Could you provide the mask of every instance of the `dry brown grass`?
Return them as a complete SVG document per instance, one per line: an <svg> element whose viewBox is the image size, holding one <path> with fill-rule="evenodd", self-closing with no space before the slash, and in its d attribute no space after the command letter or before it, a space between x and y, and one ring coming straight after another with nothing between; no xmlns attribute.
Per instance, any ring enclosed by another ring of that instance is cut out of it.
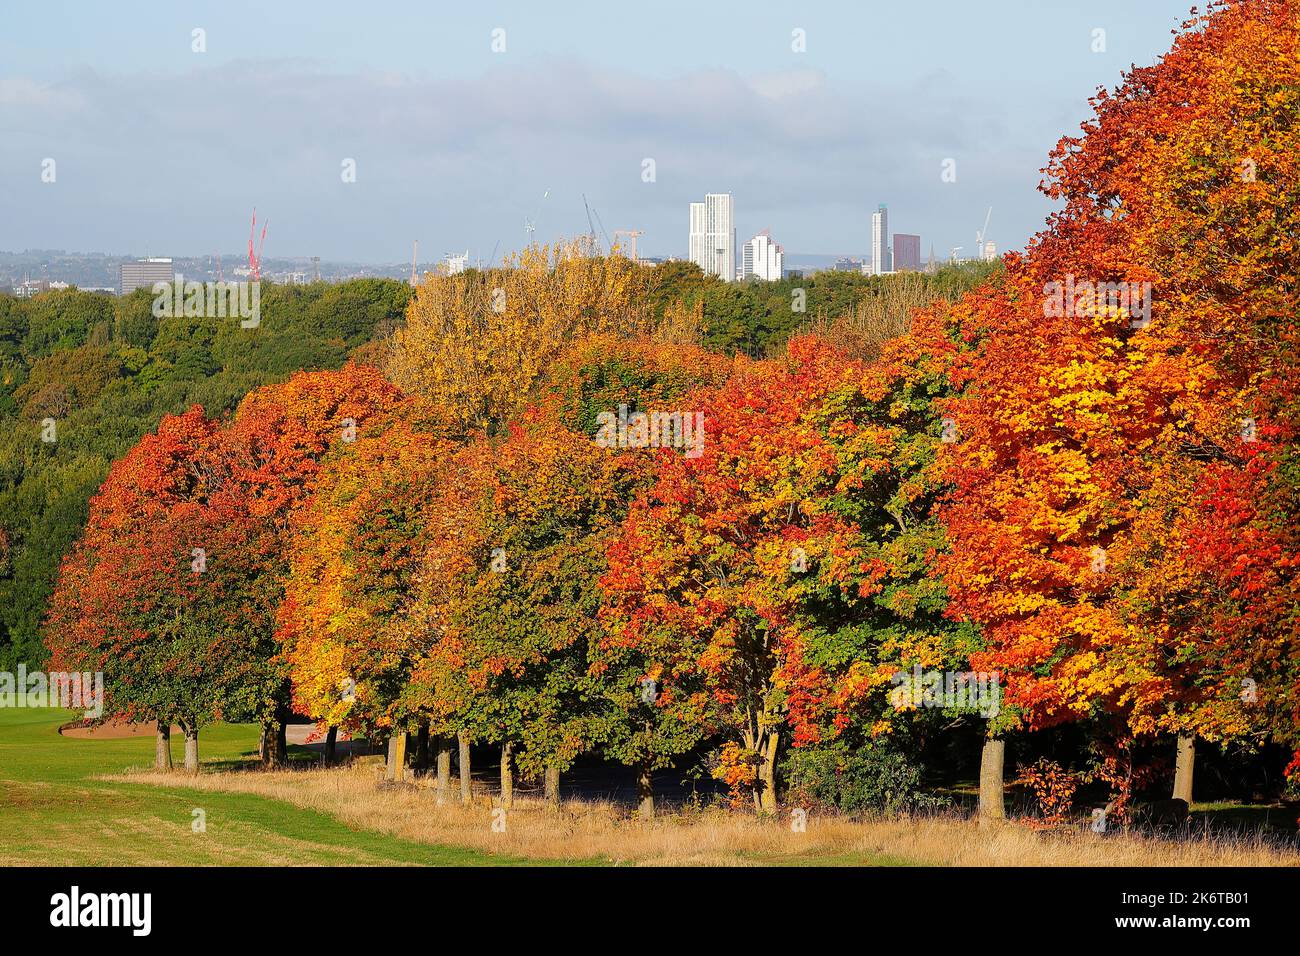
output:
<svg viewBox="0 0 1300 956"><path fill-rule="evenodd" d="M189 777L180 774L136 773L111 779L195 789L256 794L330 814L346 824L429 844L458 846L522 858L646 865L871 864L888 862L964 866L1298 866L1300 854L1270 844L1264 839L1193 838L1177 840L1129 835L1098 836L1086 831L1042 833L1014 824L987 828L954 816L868 821L809 814L806 833L792 832L788 818L766 821L717 809L662 816L649 826L630 818L625 809L607 803L570 801L559 814L549 813L541 802L517 797L504 833L492 832L492 797L476 793L474 806L462 808L457 797L441 805L430 787L381 789L373 764L330 769L215 773Z"/></svg>
<svg viewBox="0 0 1300 956"><path fill-rule="evenodd" d="M806 330L834 345L850 357L870 361L878 358L885 343L905 333L909 329L912 310L928 303L933 298L921 275L907 274L881 288L876 294L865 297L856 304L852 312L834 319L819 315L808 323Z"/></svg>
<svg viewBox="0 0 1300 956"><path fill-rule="evenodd" d="M885 344L909 331L913 311L941 300L952 301L998 273L1000 265L992 263L969 263L961 266L946 266L936 273L905 272L882 277L859 298L850 312L835 316L819 314L811 318L802 329L833 344L851 358L872 361L878 359Z"/></svg>

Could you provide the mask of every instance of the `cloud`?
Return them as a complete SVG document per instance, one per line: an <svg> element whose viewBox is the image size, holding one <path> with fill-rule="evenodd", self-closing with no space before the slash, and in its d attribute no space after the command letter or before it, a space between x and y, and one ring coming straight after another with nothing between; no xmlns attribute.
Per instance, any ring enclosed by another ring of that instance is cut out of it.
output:
<svg viewBox="0 0 1300 956"><path fill-rule="evenodd" d="M1032 194L1042 156L1026 147L1032 138L1008 120L1008 107L965 96L944 73L931 74L911 89L835 88L816 70L743 75L727 70L698 71L663 79L557 59L495 69L473 78L443 79L388 71L340 72L309 60L241 61L179 74L77 72L49 85L20 77L0 80L0 124L11 140L0 161L0 194L12 212L0 226L0 249L44 245L117 251L172 248L179 254L236 248L233 223L255 204L271 216L278 252L364 260L397 259L413 234L450 246L516 246L545 189L551 190L538 235L587 228L580 197L585 193L609 218L608 229L636 224L649 232L644 249L684 253L685 202L710 190L735 192L742 231L768 225L787 246L812 251L865 248L865 218L878 200L936 218L962 193L938 182L939 161L952 155L982 184L959 201L982 208L986 195ZM44 155L58 158L61 177L55 186L40 183L36 165ZM345 157L357 160L357 183L343 184L338 174ZM657 182L641 181L642 160L656 160Z"/></svg>
<svg viewBox="0 0 1300 956"><path fill-rule="evenodd" d="M63 112L77 109L82 103L78 92L60 89L52 85L41 83L25 77L0 78L0 108L30 114L41 112L48 113Z"/></svg>

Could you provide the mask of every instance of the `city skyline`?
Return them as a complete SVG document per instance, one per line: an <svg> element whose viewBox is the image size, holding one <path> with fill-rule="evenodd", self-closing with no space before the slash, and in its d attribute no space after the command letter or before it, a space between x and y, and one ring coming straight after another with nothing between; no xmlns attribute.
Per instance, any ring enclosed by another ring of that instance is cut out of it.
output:
<svg viewBox="0 0 1300 956"><path fill-rule="evenodd" d="M306 11L203 4L133 16L131 2L107 11L56 3L9 12L0 45L0 112L8 146L0 158L0 250L67 249L138 255L200 256L241 248L252 208L271 221L267 255L376 263L406 261L416 238L431 262L454 250L482 260L527 244L526 219L539 241L587 233L584 194L609 230L640 229L643 256L680 255L680 205L714 187L744 198L734 225L741 236L772 226L792 254L861 254L864 220L876 196L909 211L909 229L932 240L944 258L953 245L968 248L988 206L998 210L993 237L1001 249L1019 248L1054 208L1036 189L1043 156L1064 130L1075 129L1088 110L1079 90L1114 85L1129 62L1150 60L1186 11L1185 0L1158 0L1137 11L1118 1L1036 12L1009 32L998 24L1019 4L1006 0L978 6L945 1L879 22L867 10L797 11L759 6L744 20L674 3L633 24L595 6L544 12L517 6L483 12L399 6L379 21L357 21L349 7L326 2ZM998 63L1012 47L1026 63L1013 72ZM1097 24L1107 28L1105 52L1093 52ZM857 40L873 37L872 58L858 55ZM954 181L940 179L947 159L956 164ZM428 57L427 36L438 37L438 57ZM82 27L71 36L59 26L72 19ZM925 36L925 56L906 39ZM1026 89L1026 70L1043 79Z"/></svg>
<svg viewBox="0 0 1300 956"><path fill-rule="evenodd" d="M810 272L839 268L853 252L789 252L772 238L770 227L760 230L741 243L734 225L736 204L732 193L708 193L704 201L689 203L689 225L684 254L675 250L665 256L635 254L640 261L651 263L669 260L693 261L706 273L731 281L756 277L770 281L782 278L788 270ZM873 214L862 265L865 272L889 272L921 269L920 235L889 232L887 204L881 202ZM268 277L281 281L305 281L324 264L335 269L331 282L341 277L370 274L370 266L391 271L395 263L345 263L300 257L276 260L280 268L268 271ZM495 264L473 259L467 249L419 259L417 241L410 270L420 274L437 269L453 274L471 267L485 268ZM29 294L35 288L61 287L78 282L57 269L35 274L26 269L20 278L14 273L7 277L18 294ZM250 273L241 254L215 254L204 257L180 257L208 259L209 270L219 279L226 272L233 277ZM172 262L172 257L126 255L98 250L69 256L126 258L130 267L149 262ZM976 244L970 256L955 256L956 248L942 259L995 259L991 240L986 247ZM600 235L588 233L566 238L585 244L590 251L607 252L611 246L602 244ZM363 271L339 274L337 268L348 265L361 267ZM900 255L895 246L902 239L907 250ZM22 250L65 254L66 250ZM622 241L622 254L629 254L631 247ZM0 264L0 286L7 276ZM12 250L0 250L0 255L10 255ZM883 267L875 259L881 254Z"/></svg>
<svg viewBox="0 0 1300 956"><path fill-rule="evenodd" d="M153 250L144 253L134 250L108 249L74 249L30 247L21 249L0 249L0 254L29 253L51 253L71 256L124 258L141 261L176 258L210 258L222 261L231 272L244 268L244 253L228 250L194 255ZM887 264L894 260L894 237L920 241L920 235L889 232L886 203L880 203L871 214L871 225L859 249L803 250L788 253L782 244L777 246L782 255L825 259L863 254L865 262L870 263L877 241L877 219L884 212L883 247ZM734 224L735 197L731 192L706 194L706 202L690 202L692 217L699 211L706 218L714 215L708 201L726 198L730 206L724 214L731 228L722 227L720 235L730 234L734 262L738 267L746 245L759 237L771 237L771 226L756 230L746 242L739 242ZM487 267L492 265L481 256L477 258L467 249L419 256L418 261L423 267L455 260L453 271L462 271L468 267ZM695 231L693 219L685 246L658 256L641 249L636 258L698 261L691 248L691 237ZM324 260L332 264L393 265L393 260L336 259ZM590 233L580 232L546 241L592 241ZM607 235L595 235L595 247L605 252L615 240L609 240ZM272 258L282 261L311 262L311 257L280 255ZM992 258L982 255L982 247L973 247L972 255L957 258ZM619 239L619 244L626 255L629 244ZM503 254L498 250L497 265ZM726 255L721 250L714 250L719 255ZM510 248L505 254L519 250Z"/></svg>

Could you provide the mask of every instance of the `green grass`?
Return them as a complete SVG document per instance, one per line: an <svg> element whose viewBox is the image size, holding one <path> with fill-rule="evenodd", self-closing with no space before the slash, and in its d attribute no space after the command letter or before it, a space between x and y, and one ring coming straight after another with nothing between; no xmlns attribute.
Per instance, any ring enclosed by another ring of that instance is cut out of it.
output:
<svg viewBox="0 0 1300 956"><path fill-rule="evenodd" d="M509 857L476 849L419 842L351 826L329 814L265 796L104 778L153 767L153 736L112 739L73 738L60 735L57 727L77 716L71 711L0 707L0 865L551 865L565 861ZM1194 805L1192 818L1217 831L1294 833L1294 809L1225 803ZM204 769L232 770L254 762L258 729L251 725L218 724L203 730L200 743ZM882 853L794 852L739 852L738 862L775 866L907 866L915 862ZM193 827L196 809L203 812L205 828L197 833ZM314 759L307 751L291 747L291 757ZM179 760L183 742L173 739L173 757ZM610 864L611 859L580 860L580 864Z"/></svg>
<svg viewBox="0 0 1300 956"><path fill-rule="evenodd" d="M566 862L508 857L472 849L422 843L350 826L328 814L257 795L105 779L135 769L152 769L155 742L152 736L111 739L63 737L57 727L79 715L70 711L3 707L0 711L0 865L534 865ZM200 748L204 770L230 770L254 761L258 729L251 725L216 724L201 731ZM744 853L740 859L762 865L797 866L907 865L907 861L866 853L836 855ZM195 809L204 811L204 832L194 832ZM173 737L173 759L180 760L183 741ZM579 862L598 865L613 861L594 859Z"/></svg>
<svg viewBox="0 0 1300 956"><path fill-rule="evenodd" d="M92 778L151 766L154 754L153 737L106 739L66 738L56 729L76 714L48 709L0 708L0 865L456 865L507 864L524 862L461 848L428 845L349 827L329 815L258 796L96 780ZM203 730L200 741L203 761L246 761L256 749L256 729L248 725L217 725ZM206 832L193 831L196 808L205 813ZM176 759L180 757L179 741L173 741Z"/></svg>

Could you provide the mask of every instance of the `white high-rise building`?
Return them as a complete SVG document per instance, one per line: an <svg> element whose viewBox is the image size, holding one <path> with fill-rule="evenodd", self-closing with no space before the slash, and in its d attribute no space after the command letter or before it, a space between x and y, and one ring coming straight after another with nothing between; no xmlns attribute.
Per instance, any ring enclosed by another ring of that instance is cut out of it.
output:
<svg viewBox="0 0 1300 956"><path fill-rule="evenodd" d="M892 271L892 264L889 246L888 214L886 204L881 204L872 216L872 251L871 266L872 274L880 275Z"/></svg>
<svg viewBox="0 0 1300 956"><path fill-rule="evenodd" d="M717 275L725 281L733 281L736 272L735 251L734 206L731 194L707 194L703 202L690 202L689 255L690 260L700 266L706 275Z"/></svg>
<svg viewBox="0 0 1300 956"><path fill-rule="evenodd" d="M778 281L782 278L784 269L784 249L772 240L768 231L764 230L746 242L742 248L742 256L741 279L748 279L752 277L767 281Z"/></svg>

